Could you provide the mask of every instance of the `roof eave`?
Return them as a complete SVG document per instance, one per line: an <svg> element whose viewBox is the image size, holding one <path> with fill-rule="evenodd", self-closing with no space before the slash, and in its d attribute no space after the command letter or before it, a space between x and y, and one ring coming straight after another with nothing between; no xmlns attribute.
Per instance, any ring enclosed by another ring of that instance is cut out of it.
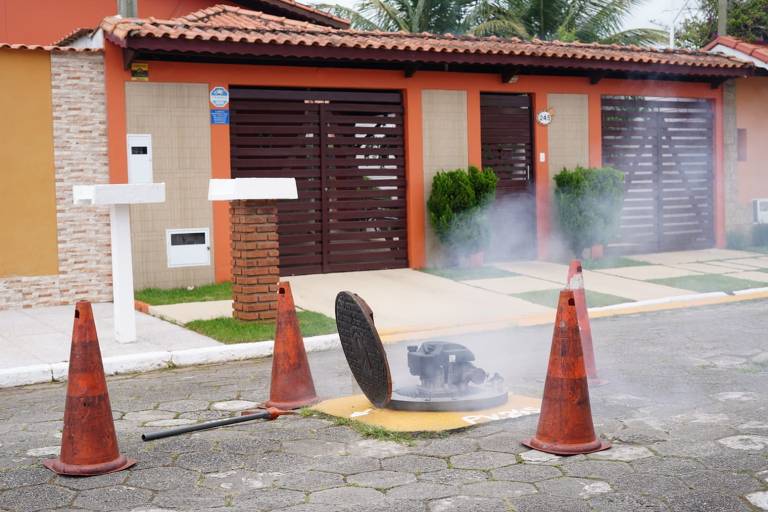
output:
<svg viewBox="0 0 768 512"><path fill-rule="evenodd" d="M144 37L119 40L109 36L111 41L127 49L142 53L165 52L182 52L189 55L204 55L214 61L217 56L270 57L301 58L305 59L381 63L427 63L496 66L515 68L530 67L584 71L585 73L614 72L629 73L649 78L658 77L689 77L701 79L711 78L724 79L751 76L754 71L750 66L727 67L691 66L672 64L655 64L621 61L563 58L501 54L454 52L436 52L339 47L216 41Z"/></svg>

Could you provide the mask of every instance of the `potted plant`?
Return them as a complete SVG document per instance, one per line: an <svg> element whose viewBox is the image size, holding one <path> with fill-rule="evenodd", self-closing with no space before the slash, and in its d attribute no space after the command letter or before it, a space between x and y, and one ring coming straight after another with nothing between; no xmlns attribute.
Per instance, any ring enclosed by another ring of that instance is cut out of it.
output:
<svg viewBox="0 0 768 512"><path fill-rule="evenodd" d="M468 266L483 266L484 252L490 240L490 228L488 223L487 208L495 196L497 177L492 169L488 168L481 170L471 165L468 169L459 169L438 172L433 180L430 196L427 203L430 222L438 238L448 251L448 257L452 264Z"/></svg>
<svg viewBox="0 0 768 512"><path fill-rule="evenodd" d="M613 239L618 228L624 195L624 176L622 172L610 167L596 168L585 168L579 166L573 169L564 169L554 177L555 185L555 198L557 206L560 228L570 247L577 257L582 257L585 249L590 248L592 259L602 257L603 246Z"/></svg>

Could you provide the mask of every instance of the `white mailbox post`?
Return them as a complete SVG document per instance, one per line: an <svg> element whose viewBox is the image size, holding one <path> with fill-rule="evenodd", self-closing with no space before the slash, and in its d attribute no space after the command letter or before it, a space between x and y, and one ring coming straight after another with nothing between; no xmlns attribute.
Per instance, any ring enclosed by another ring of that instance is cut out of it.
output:
<svg viewBox="0 0 768 512"><path fill-rule="evenodd" d="M298 199L296 183L295 178L236 178L234 179L210 179L208 198L211 201L256 200Z"/></svg>
<svg viewBox="0 0 768 512"><path fill-rule="evenodd" d="M116 341L122 343L136 342L136 334L130 220L129 206L133 204L160 203L165 202L165 183L141 183L130 184L77 185L73 187L73 199L75 204L86 205L110 205L113 288L114 328Z"/></svg>

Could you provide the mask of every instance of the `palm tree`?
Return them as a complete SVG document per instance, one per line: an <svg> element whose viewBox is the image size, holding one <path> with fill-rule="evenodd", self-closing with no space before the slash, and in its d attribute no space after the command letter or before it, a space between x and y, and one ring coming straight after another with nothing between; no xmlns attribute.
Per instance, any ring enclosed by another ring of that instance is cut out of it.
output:
<svg viewBox="0 0 768 512"><path fill-rule="evenodd" d="M663 42L666 38L666 33L660 30L648 28L621 30L625 18L635 6L643 3L647 0L479 0L466 21L473 27L472 32L476 35L494 35L502 37L518 37L528 40L535 38L546 40L577 41L589 43L652 45Z"/></svg>
<svg viewBox="0 0 768 512"><path fill-rule="evenodd" d="M467 31L468 27L465 22L470 5L477 0L360 0L354 9L335 4L320 4L315 7L340 17L350 20L352 27L361 30L401 31L416 33L420 32L443 33L463 33Z"/></svg>

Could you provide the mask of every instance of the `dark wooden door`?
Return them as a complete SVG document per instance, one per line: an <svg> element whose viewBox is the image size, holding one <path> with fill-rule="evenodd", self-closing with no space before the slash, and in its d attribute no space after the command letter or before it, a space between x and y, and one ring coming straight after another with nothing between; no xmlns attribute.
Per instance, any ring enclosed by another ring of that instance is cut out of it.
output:
<svg viewBox="0 0 768 512"><path fill-rule="evenodd" d="M406 189L402 99L399 92L294 90L274 90L232 87L231 92L231 165L233 177L296 177L299 200L279 202L278 215L281 275L286 275L407 267Z"/></svg>
<svg viewBox="0 0 768 512"><path fill-rule="evenodd" d="M490 213L492 225L492 239L488 257L493 260L528 258L536 256L536 211L533 162L532 110L530 96L521 94L502 94L482 93L481 98L481 136L482 166L493 168L499 179L497 186L497 198Z"/></svg>
<svg viewBox="0 0 768 512"><path fill-rule="evenodd" d="M620 97L603 97L602 102L602 140L603 162L625 172L625 198L621 215L619 233L615 241L608 246L608 251L616 253L629 253L692 249L711 247L714 243L713 169L714 165L713 144L714 117L712 104L709 100L674 98Z"/></svg>

